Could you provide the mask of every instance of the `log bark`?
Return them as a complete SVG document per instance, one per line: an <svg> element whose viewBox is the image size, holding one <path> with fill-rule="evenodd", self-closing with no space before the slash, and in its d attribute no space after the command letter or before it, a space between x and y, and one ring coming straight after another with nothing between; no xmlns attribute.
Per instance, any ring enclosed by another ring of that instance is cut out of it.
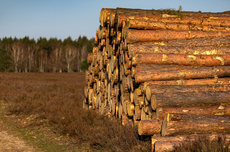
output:
<svg viewBox="0 0 230 152"><path fill-rule="evenodd" d="M150 21L154 21L163 20L167 18L176 18L179 16L175 15L162 14L160 15L154 15L152 14L148 15L144 14L146 15L140 14L117 14L116 18L115 23L117 23L117 27L122 27L124 22L126 22L132 20L139 20Z"/></svg>
<svg viewBox="0 0 230 152"><path fill-rule="evenodd" d="M143 92L147 91L146 90L146 87L149 85L217 85L226 84L230 84L230 78L215 78L213 79L202 79L186 80L179 80L163 81L149 81L145 82L142 84Z"/></svg>
<svg viewBox="0 0 230 152"><path fill-rule="evenodd" d="M93 53L88 53L87 61L90 65L92 63L93 59Z"/></svg>
<svg viewBox="0 0 230 152"><path fill-rule="evenodd" d="M127 31L127 35L125 38L127 41L127 43L144 42L158 41L162 41L184 39L204 38L207 37L215 37L230 36L230 32L209 31L181 31L163 30L138 30L128 29Z"/></svg>
<svg viewBox="0 0 230 152"><path fill-rule="evenodd" d="M230 133L230 117L226 117L222 116L223 117L217 116L202 115L192 114L167 114L163 122L162 127L162 133L161 131L162 136L171 136L187 134L194 134L194 133L199 134L206 133L204 134L215 133L221 133L226 134Z"/></svg>
<svg viewBox="0 0 230 152"><path fill-rule="evenodd" d="M168 54L193 55L229 55L230 53L229 47L221 46L170 46L164 45L166 46L162 46L155 44L148 43L144 44L137 45L137 44L132 45L128 45L129 49L128 47L129 56L131 57L135 56L135 53L157 53Z"/></svg>
<svg viewBox="0 0 230 152"><path fill-rule="evenodd" d="M132 65L143 64L151 64L170 65L177 65L196 66L217 66L230 65L230 55L196 55L176 54L172 54L154 53L134 53L132 57Z"/></svg>
<svg viewBox="0 0 230 152"><path fill-rule="evenodd" d="M151 48L155 48L159 46L172 46L176 47L181 46L186 47L190 47L213 46L230 46L230 41L229 37L209 37L205 38L190 39L174 40L157 42L140 42L132 44L127 44L127 42L122 45L124 46L122 46L124 50L128 50L129 51L129 55L133 50L151 50ZM159 51L158 53L160 53ZM141 48L142 47L144 48Z"/></svg>
<svg viewBox="0 0 230 152"><path fill-rule="evenodd" d="M138 66L137 64L135 73L136 73L135 77L135 81L136 83L140 83L148 81L171 80L179 80L194 79L209 78L226 77L230 76L230 66L226 66L208 67L190 67L184 68L183 66L179 67L173 67L173 66L163 69L158 70L152 66L147 67L143 67L143 65Z"/></svg>
<svg viewBox="0 0 230 152"><path fill-rule="evenodd" d="M140 12L137 14L138 13L132 14L134 13L130 12L126 14L119 14L117 12L115 19L115 23L117 23L117 26L120 27L123 25L121 24L123 21L136 20L155 21L160 21L170 23L184 24L201 25L221 26L229 26L230 24L229 22L230 18L230 17L221 17L209 18L202 16L198 17L194 16L184 16L183 18L179 17L179 15L160 14L159 15L147 14L139 14Z"/></svg>
<svg viewBox="0 0 230 152"><path fill-rule="evenodd" d="M128 93L129 92L128 88L128 84L127 77L125 76L123 76L122 83L123 92Z"/></svg>
<svg viewBox="0 0 230 152"><path fill-rule="evenodd" d="M163 10L156 10L152 9L150 10L142 9L138 9L122 8L116 8L116 14L134 15L154 15L154 14L158 15L162 15L162 13L166 15L167 16L169 12L170 11L174 11L172 10L167 10L169 9ZM205 17L208 18L209 16L211 20L214 17L229 17L230 15L229 16L229 11L213 13L207 12L208 13L204 12L197 12L185 11L181 11L181 13L182 13L186 16L190 17L191 16ZM175 12L176 14L176 11Z"/></svg>
<svg viewBox="0 0 230 152"><path fill-rule="evenodd" d="M135 109L135 105L131 103L128 102L126 106L127 106L127 112L129 117L132 117L134 115Z"/></svg>
<svg viewBox="0 0 230 152"><path fill-rule="evenodd" d="M108 24L110 20L110 15L111 13L115 13L116 11L116 9L106 8L102 8L100 12L99 21L101 24L102 25L106 24L107 23Z"/></svg>
<svg viewBox="0 0 230 152"><path fill-rule="evenodd" d="M175 146L180 146L184 143L186 143L190 144L196 140L199 141L205 140L214 141L214 140L219 141L220 139L225 140L225 142L226 144L230 142L230 135L228 134L224 135L220 134L196 134L192 135L181 135L173 137L168 137L156 136L152 136L152 152L158 152L173 151L175 148Z"/></svg>
<svg viewBox="0 0 230 152"><path fill-rule="evenodd" d="M230 28L226 27L213 26L201 25L182 24L174 23L170 23L159 21L150 21L142 19L129 19L126 23L126 28L144 30L189 30L206 31L230 31Z"/></svg>
<svg viewBox="0 0 230 152"><path fill-rule="evenodd" d="M135 109L135 119L137 120L141 120L141 110L138 104L138 106L137 106L136 104Z"/></svg>
<svg viewBox="0 0 230 152"><path fill-rule="evenodd" d="M136 101L139 101L139 108L142 108L144 105L144 96L139 96L139 100Z"/></svg>
<svg viewBox="0 0 230 152"><path fill-rule="evenodd" d="M149 101L150 101L152 94L157 93L165 93L169 94L176 93L181 93L198 92L215 92L226 91L230 91L230 85L158 85L154 84L150 85L150 83L146 88L146 89L145 93L148 100Z"/></svg>
<svg viewBox="0 0 230 152"><path fill-rule="evenodd" d="M121 103L122 102L118 103L119 108L118 113L118 118L121 119L122 117L123 112L123 108Z"/></svg>
<svg viewBox="0 0 230 152"><path fill-rule="evenodd" d="M88 98L88 104L91 105L92 105L93 101L92 95L93 93L93 89L89 89Z"/></svg>
<svg viewBox="0 0 230 152"><path fill-rule="evenodd" d="M151 98L151 106L153 110L156 110L157 108L176 107L188 107L207 106L217 106L222 104L226 105L230 105L230 92L228 91L224 91L226 92L211 92L185 93L177 93L169 94L165 93L153 94Z"/></svg>
<svg viewBox="0 0 230 152"><path fill-rule="evenodd" d="M158 119L154 120L142 120L139 122L138 129L138 134L141 135L151 135L160 134L161 132L161 128L163 121L164 120Z"/></svg>
<svg viewBox="0 0 230 152"><path fill-rule="evenodd" d="M148 120L148 117L145 111L144 112L144 108L142 106L141 113L141 120Z"/></svg>
<svg viewBox="0 0 230 152"><path fill-rule="evenodd" d="M139 122L140 121L136 119L134 114L133 116L133 122L132 120L133 124L132 122L132 127L138 127Z"/></svg>
<svg viewBox="0 0 230 152"><path fill-rule="evenodd" d="M156 118L159 119L164 119L167 114L170 113L187 114L193 114L210 115L228 116L230 116L230 106L228 105L222 105L220 106L202 107L173 107L157 108L156 111Z"/></svg>

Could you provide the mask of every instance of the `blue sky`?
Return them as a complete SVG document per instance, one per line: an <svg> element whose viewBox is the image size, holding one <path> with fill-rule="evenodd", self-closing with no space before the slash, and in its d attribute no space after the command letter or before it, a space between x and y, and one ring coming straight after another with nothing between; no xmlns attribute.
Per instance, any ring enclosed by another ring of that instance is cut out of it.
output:
<svg viewBox="0 0 230 152"><path fill-rule="evenodd" d="M7 37L14 37L21 38L27 36L36 40L40 37L44 37L48 38L52 37L56 37L59 39L64 39L71 35L72 39L76 39L80 36L87 36L89 39L95 36L97 27L99 26L99 16L101 8L113 8L120 7L129 8L152 9L166 9L170 8L174 9L178 9L178 6L181 5L184 11L192 11L213 12L220 12L230 10L230 0L111 0L44 0L0 0L0 38Z"/></svg>

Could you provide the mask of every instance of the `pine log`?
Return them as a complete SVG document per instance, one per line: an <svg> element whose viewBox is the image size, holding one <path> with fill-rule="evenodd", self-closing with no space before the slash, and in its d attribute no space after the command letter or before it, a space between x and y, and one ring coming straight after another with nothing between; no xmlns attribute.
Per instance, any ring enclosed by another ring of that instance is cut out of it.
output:
<svg viewBox="0 0 230 152"><path fill-rule="evenodd" d="M134 104L135 105L137 105L137 103L135 103L134 98L134 92L130 91L130 102Z"/></svg>
<svg viewBox="0 0 230 152"><path fill-rule="evenodd" d="M88 64L91 64L93 60L93 53L88 53L88 55L87 60Z"/></svg>
<svg viewBox="0 0 230 152"><path fill-rule="evenodd" d="M201 79L185 80L179 80L163 81L149 81L145 82L142 84L143 92L147 91L146 90L146 87L149 85L213 85L230 84L230 78L216 78L212 79Z"/></svg>
<svg viewBox="0 0 230 152"><path fill-rule="evenodd" d="M145 112L143 107L142 106L141 113L141 120L148 120L146 112Z"/></svg>
<svg viewBox="0 0 230 152"><path fill-rule="evenodd" d="M157 93L170 93L168 94L177 93L181 93L198 92L215 92L226 91L230 91L230 85L211 85L165 85L149 84L146 88L145 95L150 102L152 94Z"/></svg>
<svg viewBox="0 0 230 152"><path fill-rule="evenodd" d="M111 99L111 95L112 97L111 92L111 83L108 83L108 92L107 90L108 97L108 101L112 100Z"/></svg>
<svg viewBox="0 0 230 152"><path fill-rule="evenodd" d="M170 93L157 93L152 95L151 100L151 106L153 110L156 110L157 108L176 107L190 107L209 106L217 106L222 104L226 105L230 105L230 91L225 91L223 92L202 92L182 93L174 93L168 94Z"/></svg>
<svg viewBox="0 0 230 152"><path fill-rule="evenodd" d="M129 14L130 15L125 14L117 14L115 22L117 23L117 27L122 27L124 22L126 22L132 20L138 20L153 21L163 20L167 18L176 18L179 16L175 15L167 15L169 14L156 15L150 14L152 15L135 14L131 14L133 15Z"/></svg>
<svg viewBox="0 0 230 152"><path fill-rule="evenodd" d="M123 113L121 118L122 120L121 119L122 125L126 126L125 125L131 124L130 123L129 119L126 114Z"/></svg>
<svg viewBox="0 0 230 152"><path fill-rule="evenodd" d="M92 105L93 100L92 96L93 92L93 89L89 89L88 97L88 101L89 105Z"/></svg>
<svg viewBox="0 0 230 152"><path fill-rule="evenodd" d="M211 116L207 115L187 114L167 114L163 122L162 127L162 133L161 131L162 136L171 136L187 134L192 134L196 133L199 134L206 133L204 134L215 133L219 133L226 134L230 133L230 117L224 116Z"/></svg>
<svg viewBox="0 0 230 152"><path fill-rule="evenodd" d="M174 10L165 9L167 10L156 10L152 9L148 10L144 9L139 9L123 8L116 8L116 14L135 15L152 15L157 14L155 15L160 15L171 16L167 13ZM214 16L215 18L217 17L229 17L230 15L229 16L229 11L213 13L207 12L196 12L186 11L182 11L180 12L184 14L184 17L189 16L187 17L193 16L202 17L206 17L206 18L210 17L211 20ZM174 13L178 13L176 10Z"/></svg>
<svg viewBox="0 0 230 152"><path fill-rule="evenodd" d="M159 21L153 21L142 19L129 19L126 23L126 28L134 29L154 30L190 30L207 31L230 31L230 28L226 27L213 26L201 25L182 24L174 23L170 23Z"/></svg>
<svg viewBox="0 0 230 152"><path fill-rule="evenodd" d="M140 105L136 106L135 107L135 119L137 120L141 120L141 110L139 106Z"/></svg>
<svg viewBox="0 0 230 152"><path fill-rule="evenodd" d="M140 121L136 119L134 114L133 116L133 122L132 120L133 124L132 122L132 127L138 127L139 122Z"/></svg>
<svg viewBox="0 0 230 152"><path fill-rule="evenodd" d="M201 17L191 16L185 16L182 18L177 15L161 14L162 15L144 14L122 14L118 13L120 14L116 14L115 22L116 22L118 27L121 27L123 21L137 20L154 21L160 21L170 23L184 24L201 25L220 26L230 26L229 19L230 21L230 17L214 17L210 18L199 16Z"/></svg>
<svg viewBox="0 0 230 152"><path fill-rule="evenodd" d="M222 105L220 106L202 107L173 107L157 108L156 111L156 118L159 119L164 119L167 114L170 113L187 114L193 114L210 115L228 116L230 116L230 106L228 105Z"/></svg>
<svg viewBox="0 0 230 152"><path fill-rule="evenodd" d="M172 70L187 69L194 68L194 66L189 66L173 65L165 65L149 64L137 64L136 66L132 66L132 77L135 77L136 73L139 72L151 71L155 71L159 70L164 71L168 70L168 71Z"/></svg>
<svg viewBox="0 0 230 152"><path fill-rule="evenodd" d="M192 66L185 68L183 66L179 67L175 67L171 66L171 67L167 69L168 68L158 70L152 66L146 67L145 68L142 64L136 66L136 70L135 73L136 73L135 78L135 82L138 83L149 81L170 80L179 80L184 79L182 80L191 79L211 78L222 77L226 77L230 76L230 66L226 66L208 67L192 67Z"/></svg>
<svg viewBox="0 0 230 152"><path fill-rule="evenodd" d="M130 94L128 93L123 93L122 95L121 93L122 102L130 102L130 99L129 101L130 97Z"/></svg>
<svg viewBox="0 0 230 152"><path fill-rule="evenodd" d="M110 27L114 27L115 21L116 11L111 13L110 12L110 16L109 25ZM112 35L110 34L110 36L114 36ZM112 29L111 32L113 31Z"/></svg>
<svg viewBox="0 0 230 152"><path fill-rule="evenodd" d="M141 135L151 135L160 134L161 132L161 127L163 122L164 121L160 119L156 119L154 120L142 120L139 122L138 129L138 134Z"/></svg>
<svg viewBox="0 0 230 152"><path fill-rule="evenodd" d="M136 45L138 44L131 45L127 45L129 46L128 50L130 58L131 57L136 56L135 53L157 53L168 54L193 55L228 55L230 54L230 50L229 47L223 46L166 46L162 46L155 44L149 43L144 44ZM230 45L230 42L229 43ZM135 62L134 63L135 65Z"/></svg>
<svg viewBox="0 0 230 152"><path fill-rule="evenodd" d="M92 96L92 108L95 109L96 109L96 104L97 96L96 92L93 91Z"/></svg>
<svg viewBox="0 0 230 152"><path fill-rule="evenodd" d="M87 98L88 98L88 94L89 88L88 90L88 85L85 85L84 90L84 97Z"/></svg>
<svg viewBox="0 0 230 152"><path fill-rule="evenodd" d="M151 50L151 48L155 48L159 46L173 46L175 47L182 46L186 48L186 47L190 47L212 46L230 46L230 38L228 37L209 37L205 38L190 39L174 40L157 42L140 42L132 44L127 44L127 42L122 45L123 49L129 51L129 56L132 51L133 53L133 50ZM161 52L157 52L155 53L159 53Z"/></svg>
<svg viewBox="0 0 230 152"><path fill-rule="evenodd" d="M127 105L126 107L127 103L128 102L122 102L123 113L126 115L127 115Z"/></svg>
<svg viewBox="0 0 230 152"><path fill-rule="evenodd" d="M139 107L142 108L144 105L144 98L145 100L144 96L139 96L139 101L138 99L139 103Z"/></svg>
<svg viewBox="0 0 230 152"><path fill-rule="evenodd" d="M94 109L98 109L99 107L99 103L101 99L100 95L98 93L96 96L96 108Z"/></svg>
<svg viewBox="0 0 230 152"><path fill-rule="evenodd" d="M230 142L230 135L228 134L224 135L220 134L195 134L191 135L181 135L173 137L168 137L156 136L152 136L152 152L158 152L173 151L175 147L176 146L180 146L184 143L190 144L196 140L199 141L205 140L214 141L214 140L219 141L220 139L224 140L226 144Z"/></svg>
<svg viewBox="0 0 230 152"><path fill-rule="evenodd" d="M118 118L121 119L122 118L123 110L122 103L120 101L118 104L119 108L118 113Z"/></svg>
<svg viewBox="0 0 230 152"><path fill-rule="evenodd" d="M116 9L106 8L102 8L100 12L99 21L101 24L102 25L107 23L108 24L110 20L110 15L111 13L115 13L116 11Z"/></svg>
<svg viewBox="0 0 230 152"><path fill-rule="evenodd" d="M98 45L99 41L98 36L98 30L97 28L96 33L94 41L94 44L97 45Z"/></svg>
<svg viewBox="0 0 230 152"><path fill-rule="evenodd" d="M136 65L141 63L144 64L152 64L171 65L177 65L196 66L217 66L230 65L230 55L196 55L176 54L172 54L154 53L134 53L132 57L132 65Z"/></svg>
<svg viewBox="0 0 230 152"><path fill-rule="evenodd" d="M132 117L134 115L135 109L135 105L131 103L128 102L126 106L127 106L127 112L129 117Z"/></svg>
<svg viewBox="0 0 230 152"><path fill-rule="evenodd" d="M128 29L127 31L127 35L125 38L127 41L127 43L144 42L159 41L163 41L181 39L189 39L198 38L213 37L230 36L230 32L209 31L181 31L163 30L138 30Z"/></svg>

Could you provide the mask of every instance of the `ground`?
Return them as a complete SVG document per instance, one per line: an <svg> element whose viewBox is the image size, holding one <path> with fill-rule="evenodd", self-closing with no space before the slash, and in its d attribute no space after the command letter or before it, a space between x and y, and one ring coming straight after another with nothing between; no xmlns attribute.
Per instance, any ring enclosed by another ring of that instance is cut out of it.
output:
<svg viewBox="0 0 230 152"><path fill-rule="evenodd" d="M4 109L2 108L4 108L3 104L1 101L1 105L0 109L1 113L0 120L0 152L33 152L38 151L19 137L18 137L10 130L9 126L5 124L3 120L5 116L6 118L7 116L3 114Z"/></svg>

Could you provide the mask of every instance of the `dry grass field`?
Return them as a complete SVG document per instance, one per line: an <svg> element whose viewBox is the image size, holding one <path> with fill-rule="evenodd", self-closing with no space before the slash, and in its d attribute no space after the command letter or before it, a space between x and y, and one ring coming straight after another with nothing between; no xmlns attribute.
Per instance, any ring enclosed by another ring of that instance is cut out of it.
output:
<svg viewBox="0 0 230 152"><path fill-rule="evenodd" d="M6 119L5 123L9 124L23 136L25 140L32 143L34 147L40 149L37 151L121 151L151 151L151 146L150 137L138 137L137 128L128 125L126 126L121 126L119 121L99 114L93 110L85 110L82 108L83 92L83 88L85 84L85 73L0 73L0 98L1 108L4 103L4 109L0 113L0 117ZM199 152L220 151L226 152L229 150L228 145L224 144L223 140L212 142L200 140L190 145L183 145L183 147L177 147L174 151L201 151Z"/></svg>
<svg viewBox="0 0 230 152"><path fill-rule="evenodd" d="M83 88L85 84L85 73L0 73L0 100L3 100L6 105L7 117L8 119L12 119L16 122L16 126L22 130L29 129L38 130L44 130L44 128L53 128L49 130L57 137L61 135L66 138L59 139L59 143L66 142L68 137L68 143L72 149L67 149L70 151L77 151L81 149L80 151L150 151L150 141L148 138L141 141L136 131L137 129L130 126L121 126L119 120L108 119L108 117L99 114L92 110L92 111L83 110L82 106L83 94ZM50 134L48 130L47 134Z"/></svg>

